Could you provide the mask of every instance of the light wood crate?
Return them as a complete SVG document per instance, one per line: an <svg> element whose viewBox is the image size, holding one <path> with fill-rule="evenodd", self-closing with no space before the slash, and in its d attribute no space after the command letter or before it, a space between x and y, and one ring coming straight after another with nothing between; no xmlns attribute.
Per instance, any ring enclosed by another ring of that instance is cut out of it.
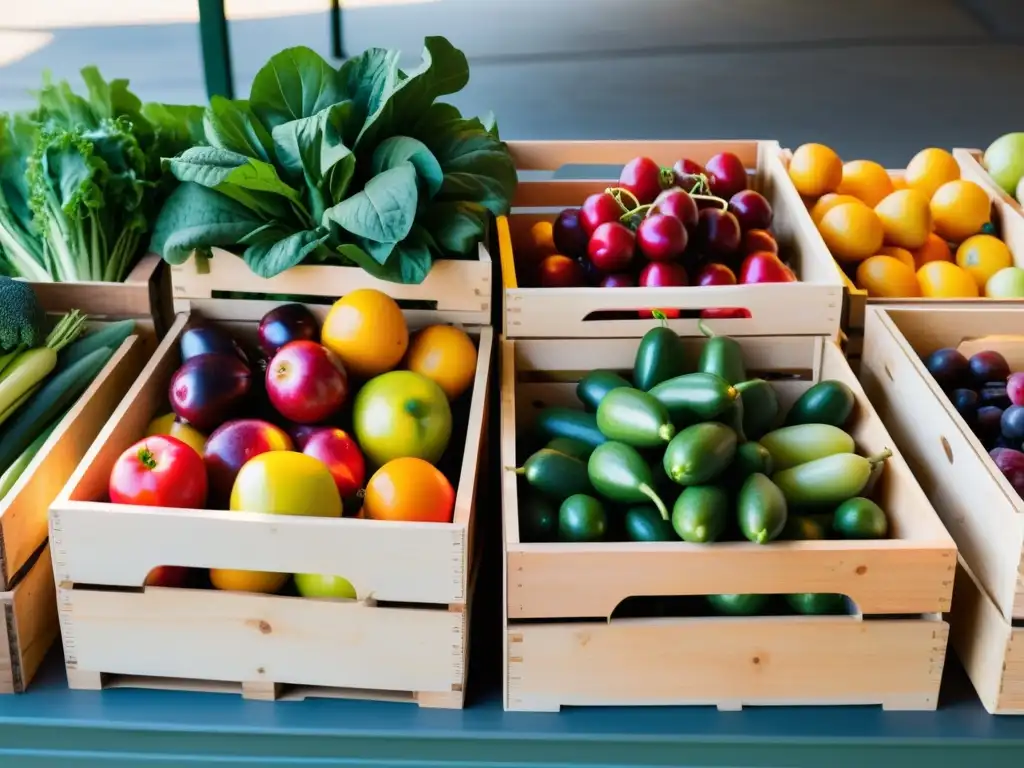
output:
<svg viewBox="0 0 1024 768"><path fill-rule="evenodd" d="M1022 210L1021 204L1012 195L1007 193L992 177L984 167L983 162L984 151L977 149L958 148L953 150L953 154L961 168L963 178L974 181L996 196L1018 212Z"/></svg>
<svg viewBox="0 0 1024 768"><path fill-rule="evenodd" d="M56 282L30 282L31 286L42 304L50 313L64 313L76 308L95 320L109 320L134 319L142 332L159 338L165 333L172 320L170 276L167 266L157 254L146 254L121 283L101 282L60 283Z"/></svg>
<svg viewBox="0 0 1024 768"><path fill-rule="evenodd" d="M49 547L44 544L34 557L26 573L10 591L0 592L0 605L6 629L5 642L0 643L0 694L23 693L27 687L59 634L55 591Z"/></svg>
<svg viewBox="0 0 1024 768"><path fill-rule="evenodd" d="M398 301L431 302L431 307L419 307L455 315L455 320L464 325L480 326L491 324L491 314L494 266L486 244L480 243L476 259L435 261L425 280L419 284L403 284L383 281L372 276L361 268L332 265L299 265L269 279L256 275L239 256L219 248L213 248L209 258L198 259L195 254L184 263L170 267L175 312L187 311L194 300L217 299L237 306L236 312L251 315L266 296L295 295L317 303L330 303L342 296L358 289L371 288L382 291ZM251 298L227 298L221 294L230 293L252 294Z"/></svg>
<svg viewBox="0 0 1024 768"><path fill-rule="evenodd" d="M478 474L482 471L493 333L490 327L466 328L478 341L479 352L452 523L393 523L352 518L335 519L117 505L104 501L110 470L120 453L143 435L147 422L166 410L167 384L180 363L178 339L194 316L183 312L50 509L50 537L68 679L72 688L136 687L239 692L246 698L362 697L414 701L421 706L460 708L464 698ZM358 590L356 602L208 590L142 587L149 571L159 565L345 575ZM199 303L193 313L251 340L259 317L274 304L211 301ZM452 320L439 312L406 312L411 327ZM329 307L310 307L322 320Z"/></svg>
<svg viewBox="0 0 1024 768"><path fill-rule="evenodd" d="M940 615L950 607L956 557L955 547L836 346L824 337L739 338L750 375L795 374L798 379L774 382L784 408L816 381L839 378L856 392L857 412L852 433L862 453L893 449L880 481L879 502L889 514L893 538L885 540L777 542L763 546L744 541L705 545L680 542L525 543L520 540L517 479L507 470L502 479L505 561L505 709L547 712L568 705L714 704L724 710L749 705L881 704L888 709L935 709L948 630ZM631 370L638 339L501 341L501 466L519 466L527 456L518 454L517 437L546 405L577 405L572 382L591 369ZM800 592L842 593L856 603L856 615L821 617L784 616L611 619L617 606L632 597L749 593L784 594ZM686 339L693 356L702 342Z"/></svg>
<svg viewBox="0 0 1024 768"><path fill-rule="evenodd" d="M839 328L844 285L800 198L780 164L778 143L770 141L529 141L508 143L521 177L510 217L498 217L498 239L504 287L503 328L507 338L635 337L644 319L602 319L598 314L648 308L671 308L691 311L714 308L746 308L751 318L718 320L716 327L731 335L834 335ZM603 171L599 180L528 180L522 172L551 172L575 166L621 166L638 155L648 156L665 167L684 157L703 163L719 152L735 152L751 173L752 187L765 195L774 209L773 227L783 256L790 258L800 283L669 288L557 288L523 287L519 274L528 255L519 245L537 221L553 221L563 208L580 206L588 195L615 185L619 168ZM696 333L696 319L670 319L669 326L681 333Z"/></svg>

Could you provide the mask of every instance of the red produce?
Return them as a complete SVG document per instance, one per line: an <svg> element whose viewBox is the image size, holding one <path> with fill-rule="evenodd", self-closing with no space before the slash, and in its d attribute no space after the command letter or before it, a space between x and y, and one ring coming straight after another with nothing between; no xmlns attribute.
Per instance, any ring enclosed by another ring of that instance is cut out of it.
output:
<svg viewBox="0 0 1024 768"><path fill-rule="evenodd" d="M140 440L124 451L116 461L111 471L108 488L111 503L161 507L200 509L205 506L207 495L207 474L203 460L193 448L176 438L164 435L155 435Z"/></svg>
<svg viewBox="0 0 1024 768"><path fill-rule="evenodd" d="M264 315L259 324L257 333L260 347L266 355L272 356L283 346L289 342L299 340L318 340L320 335L320 328L317 319L305 305L296 302L279 306Z"/></svg>
<svg viewBox="0 0 1024 768"><path fill-rule="evenodd" d="M702 165L690 159L685 158L677 161L673 166L673 171L675 175L675 185L688 192L693 192L694 188L700 184L702 176L706 177L707 173Z"/></svg>
<svg viewBox="0 0 1024 768"><path fill-rule="evenodd" d="M751 313L746 308L709 308L701 311L701 319L745 319L751 317Z"/></svg>
<svg viewBox="0 0 1024 768"><path fill-rule="evenodd" d="M1007 394L1010 399L1012 404L1017 405L1024 405L1024 373L1018 372L1010 375L1007 380L1006 387Z"/></svg>
<svg viewBox="0 0 1024 768"><path fill-rule="evenodd" d="M562 254L554 254L545 258L538 266L539 282L542 287L575 287L582 286L585 281L585 273L579 262Z"/></svg>
<svg viewBox="0 0 1024 768"><path fill-rule="evenodd" d="M366 470L364 457L354 439L346 432L337 428L324 428L315 432L308 440L302 452L319 460L326 465L335 481L342 499L352 496L362 488L365 480Z"/></svg>
<svg viewBox="0 0 1024 768"><path fill-rule="evenodd" d="M1024 498L1024 453L1013 449L997 447L990 451L990 455L993 460L1003 475L1019 494Z"/></svg>
<svg viewBox="0 0 1024 768"><path fill-rule="evenodd" d="M640 204L651 204L662 190L671 187L675 182L675 173L670 169L662 169L653 159L646 157L637 157L627 163L621 172L618 185L628 190L636 197Z"/></svg>
<svg viewBox="0 0 1024 768"><path fill-rule="evenodd" d="M633 275L629 273L614 273L605 276L600 283L600 287L607 288L634 287L638 284Z"/></svg>
<svg viewBox="0 0 1024 768"><path fill-rule="evenodd" d="M187 584L190 574L191 569L186 567L176 566L157 566L150 571L145 580L145 586L153 586L169 588L179 588L183 587Z"/></svg>
<svg viewBox="0 0 1024 768"><path fill-rule="evenodd" d="M758 229L750 229L745 232L743 236L742 247L742 252L748 254L760 251L766 251L778 254L778 245L773 235L769 231Z"/></svg>
<svg viewBox="0 0 1024 768"><path fill-rule="evenodd" d="M239 470L250 458L271 451L286 451L294 449L293 442L286 432L273 424L259 419L240 419L227 422L212 433L205 443L203 454L209 485L209 498L215 508L226 508L230 499L230 494Z"/></svg>
<svg viewBox="0 0 1024 768"><path fill-rule="evenodd" d="M693 198L685 191L681 189L673 189L662 192L652 205L655 212L675 217L683 223L690 235L696 230L698 220L698 207Z"/></svg>
<svg viewBox="0 0 1024 768"><path fill-rule="evenodd" d="M688 240L688 234L683 222L676 217L660 213L656 213L645 218L638 227L636 235L636 241L641 253L651 261L664 261L676 259L682 255L686 248Z"/></svg>
<svg viewBox="0 0 1024 768"><path fill-rule="evenodd" d="M747 284L781 282L796 282L797 278L791 269L781 261L776 254L768 252L758 252L747 256L744 260L740 269L739 280L740 284Z"/></svg>
<svg viewBox="0 0 1024 768"><path fill-rule="evenodd" d="M199 355L219 353L236 356L244 363L248 363L247 357L234 339L222 329L212 326L199 325L189 328L183 332L179 340L180 357L182 364Z"/></svg>
<svg viewBox="0 0 1024 768"><path fill-rule="evenodd" d="M725 285L733 285L737 283L737 278L731 269L723 264L715 263L709 263L699 273L695 281L695 285L702 286Z"/></svg>
<svg viewBox="0 0 1024 768"><path fill-rule="evenodd" d="M625 271L633 260L635 249L635 238L632 231L618 222L608 222L600 225L594 232L588 244L588 255L591 262L600 272L609 273Z"/></svg>
<svg viewBox="0 0 1024 768"><path fill-rule="evenodd" d="M641 271L638 282L640 286L652 288L663 287L678 287L688 285L688 276L684 267L679 262L651 262ZM680 309L661 309L659 310L666 318L673 319L680 317ZM642 318L653 318L653 311L646 309L640 309L637 314Z"/></svg>
<svg viewBox="0 0 1024 768"><path fill-rule="evenodd" d="M345 404L349 392L348 375L339 357L322 345L312 341L289 342L277 352L267 366L266 379L266 389L271 404L285 418L296 423L307 424L322 422L332 416Z"/></svg>
<svg viewBox="0 0 1024 768"><path fill-rule="evenodd" d="M579 219L588 238L592 236L599 226L606 223L617 222L625 213L619 203L607 192L593 194L587 197L580 209Z"/></svg>
<svg viewBox="0 0 1024 768"><path fill-rule="evenodd" d="M204 432L209 432L235 414L247 399L251 388L252 376L250 369L235 354L209 353L190 358L176 371L171 380L168 396L172 409L178 417Z"/></svg>
<svg viewBox="0 0 1024 768"><path fill-rule="evenodd" d="M741 229L736 217L730 213L719 208L705 208L700 211L697 230L697 241L701 250L709 254L728 255L737 251L741 241Z"/></svg>
<svg viewBox="0 0 1024 768"><path fill-rule="evenodd" d="M725 152L714 156L704 165L709 178L712 194L727 200L740 191L747 188L748 184L747 174L742 162L735 154Z"/></svg>
<svg viewBox="0 0 1024 768"><path fill-rule="evenodd" d="M754 190L744 189L730 197L728 209L739 221L742 230L767 230L771 225L773 217L773 212L770 204L764 196Z"/></svg>
<svg viewBox="0 0 1024 768"><path fill-rule="evenodd" d="M581 210L577 208L570 208L562 211L553 225L553 241L558 253L579 259L585 257L589 235L584 227L581 215Z"/></svg>
<svg viewBox="0 0 1024 768"><path fill-rule="evenodd" d="M317 431L326 427L321 424L297 424L288 422L282 426L292 441L297 451L302 451L307 441Z"/></svg>

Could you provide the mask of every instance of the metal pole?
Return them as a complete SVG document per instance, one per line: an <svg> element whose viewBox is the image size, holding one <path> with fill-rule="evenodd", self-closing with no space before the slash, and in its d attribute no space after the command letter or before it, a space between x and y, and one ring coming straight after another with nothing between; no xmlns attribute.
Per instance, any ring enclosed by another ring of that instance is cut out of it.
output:
<svg viewBox="0 0 1024 768"><path fill-rule="evenodd" d="M229 38L224 4L224 0L198 0L200 20L200 35L207 92L209 97L216 95L233 98L233 82Z"/></svg>

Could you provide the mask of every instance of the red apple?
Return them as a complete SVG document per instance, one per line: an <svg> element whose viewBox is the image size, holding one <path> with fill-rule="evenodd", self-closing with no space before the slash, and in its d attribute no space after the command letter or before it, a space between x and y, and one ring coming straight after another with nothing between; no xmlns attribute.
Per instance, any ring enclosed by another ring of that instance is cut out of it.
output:
<svg viewBox="0 0 1024 768"><path fill-rule="evenodd" d="M751 229L744 232L741 251L747 254L763 251L778 253L778 244L774 237L769 231L760 229Z"/></svg>
<svg viewBox="0 0 1024 768"><path fill-rule="evenodd" d="M742 162L735 154L725 152L714 156L704 165L709 178L712 193L721 198L728 200L739 191L747 188L748 183L747 174Z"/></svg>
<svg viewBox="0 0 1024 768"><path fill-rule="evenodd" d="M653 205L655 212L675 217L683 223L687 230L688 234L692 234L696 228L698 220L698 207L693 198L685 191L681 189L671 189L663 192L656 199Z"/></svg>
<svg viewBox="0 0 1024 768"><path fill-rule="evenodd" d="M553 254L543 259L538 268L540 285L547 288L558 287L575 287L582 286L585 281L585 273L578 261L561 254Z"/></svg>
<svg viewBox="0 0 1024 768"><path fill-rule="evenodd" d="M354 439L346 432L337 428L322 428L309 437L302 452L319 460L326 465L335 481L342 499L353 495L363 487L366 470L364 457Z"/></svg>
<svg viewBox="0 0 1024 768"><path fill-rule="evenodd" d="M776 254L769 252L758 252L749 255L745 258L741 267L739 277L739 283L746 284L780 282L793 282L798 280L792 270L782 262Z"/></svg>
<svg viewBox="0 0 1024 768"><path fill-rule="evenodd" d="M240 419L225 423L210 435L204 447L203 456L209 481L210 501L217 508L227 508L235 478L242 466L250 459L265 452L293 450L293 441L285 431L270 423L259 419Z"/></svg>
<svg viewBox="0 0 1024 768"><path fill-rule="evenodd" d="M629 273L614 273L605 276L601 281L600 287L607 288L636 287L637 283L633 275Z"/></svg>
<svg viewBox="0 0 1024 768"><path fill-rule="evenodd" d="M108 480L109 501L116 504L193 509L202 509L206 503L208 488L207 475L203 461L195 449L175 437L164 435L153 435L142 439L125 449L115 461Z"/></svg>
<svg viewBox="0 0 1024 768"><path fill-rule="evenodd" d="M764 196L753 190L745 189L736 193L729 199L728 210L736 217L744 231L756 229L765 230L771 226L773 216L773 212L770 204Z"/></svg>
<svg viewBox="0 0 1024 768"><path fill-rule="evenodd" d="M593 194L587 197L580 209L579 218L587 237L591 236L600 225L610 222L617 222L624 213L619 203L607 192Z"/></svg>
<svg viewBox="0 0 1024 768"><path fill-rule="evenodd" d="M266 390L271 403L280 414L291 421L306 424L322 422L337 412L346 402L349 390L347 373L340 359L332 352L322 345L312 341L302 340L288 343L277 352L268 364L266 374Z"/></svg>
<svg viewBox="0 0 1024 768"><path fill-rule="evenodd" d="M150 571L145 581L145 586L151 586L171 588L179 588L183 587L187 584L190 573L190 568L179 566L158 566Z"/></svg>
<svg viewBox="0 0 1024 768"><path fill-rule="evenodd" d="M700 272L695 280L695 284L701 286L726 285L733 285L737 283L736 277L732 270L728 267L722 264L716 263L708 263Z"/></svg>
<svg viewBox="0 0 1024 768"><path fill-rule="evenodd" d="M696 237L700 250L709 254L729 255L737 251L741 241L741 229L738 221L734 215L719 208L706 208L700 211Z"/></svg>

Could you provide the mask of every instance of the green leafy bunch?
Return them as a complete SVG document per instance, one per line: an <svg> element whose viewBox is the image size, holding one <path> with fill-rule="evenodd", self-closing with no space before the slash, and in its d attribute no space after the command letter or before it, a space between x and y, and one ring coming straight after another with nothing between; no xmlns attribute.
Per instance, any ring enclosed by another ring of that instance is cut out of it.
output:
<svg viewBox="0 0 1024 768"><path fill-rule="evenodd" d="M489 216L507 213L517 182L514 164L491 119L464 118L456 108L436 99L463 89L470 75L466 56L441 37L427 37L420 66L406 73L398 67L399 52L372 48L335 69L311 49L299 47L279 52L256 74L248 101L215 97L203 115L205 146L194 146L165 163L180 184L164 205L154 228L152 248L174 265L215 246L238 250L255 274L270 278L300 263L312 261L359 265L374 276L394 282L420 283L436 258L472 257L488 226Z"/></svg>

